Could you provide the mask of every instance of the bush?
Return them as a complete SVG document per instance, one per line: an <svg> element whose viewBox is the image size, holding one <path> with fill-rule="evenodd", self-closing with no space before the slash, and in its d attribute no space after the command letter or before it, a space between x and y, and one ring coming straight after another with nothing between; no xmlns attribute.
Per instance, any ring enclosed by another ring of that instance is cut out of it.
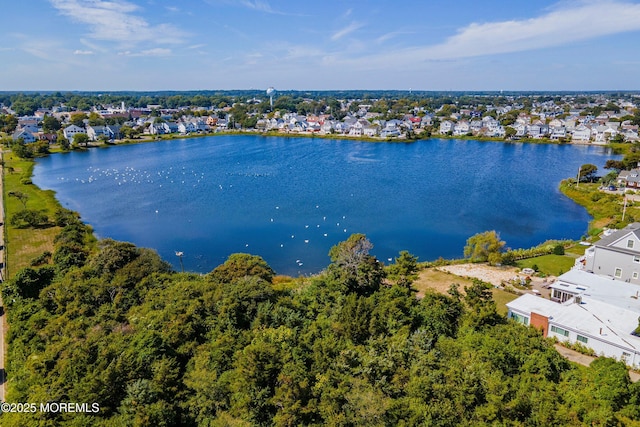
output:
<svg viewBox="0 0 640 427"><path fill-rule="evenodd" d="M563 245L561 244L557 244L553 249L553 254L556 255L565 255L565 249Z"/></svg>
<svg viewBox="0 0 640 427"><path fill-rule="evenodd" d="M49 251L45 251L45 252L38 256L34 258L30 261L30 265L33 266L40 266L46 264L48 264L51 259L52 255L53 254Z"/></svg>
<svg viewBox="0 0 640 427"><path fill-rule="evenodd" d="M28 226L32 227L36 227L46 225L48 222L48 217L45 213L45 211L39 211L31 209L23 209L12 216L9 222L12 226L19 228L23 228Z"/></svg>

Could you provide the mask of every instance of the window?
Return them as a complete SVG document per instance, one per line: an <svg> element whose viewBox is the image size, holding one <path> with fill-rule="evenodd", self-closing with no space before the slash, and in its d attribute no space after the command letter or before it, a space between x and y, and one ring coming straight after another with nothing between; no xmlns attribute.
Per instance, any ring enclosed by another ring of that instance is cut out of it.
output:
<svg viewBox="0 0 640 427"><path fill-rule="evenodd" d="M555 326L551 326L551 331L557 334L567 337L569 336L569 331Z"/></svg>
<svg viewBox="0 0 640 427"><path fill-rule="evenodd" d="M634 279L638 279L638 272L633 272L632 277Z"/></svg>
<svg viewBox="0 0 640 427"><path fill-rule="evenodd" d="M577 335L577 339L578 341L586 344L588 342L588 338L580 335Z"/></svg>
<svg viewBox="0 0 640 427"><path fill-rule="evenodd" d="M621 268L616 268L615 271L614 276L617 278L621 278L622 274L622 272Z"/></svg>
<svg viewBox="0 0 640 427"><path fill-rule="evenodd" d="M511 313L510 317L519 323L521 323L525 325L528 325L529 323L529 318L525 316L512 312Z"/></svg>
<svg viewBox="0 0 640 427"><path fill-rule="evenodd" d="M633 248L634 246L634 240L630 239L628 240L627 241L627 248Z"/></svg>
<svg viewBox="0 0 640 427"><path fill-rule="evenodd" d="M635 263L640 263L640 257L636 256L634 256L633 261Z"/></svg>

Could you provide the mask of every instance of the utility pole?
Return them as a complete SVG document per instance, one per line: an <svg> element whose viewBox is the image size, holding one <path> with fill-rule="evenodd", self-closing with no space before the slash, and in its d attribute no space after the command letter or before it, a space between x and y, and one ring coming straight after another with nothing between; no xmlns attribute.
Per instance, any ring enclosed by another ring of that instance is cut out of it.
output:
<svg viewBox="0 0 640 427"><path fill-rule="evenodd" d="M578 188L579 184L581 171L581 167L579 167L578 172L577 179L576 188Z"/></svg>

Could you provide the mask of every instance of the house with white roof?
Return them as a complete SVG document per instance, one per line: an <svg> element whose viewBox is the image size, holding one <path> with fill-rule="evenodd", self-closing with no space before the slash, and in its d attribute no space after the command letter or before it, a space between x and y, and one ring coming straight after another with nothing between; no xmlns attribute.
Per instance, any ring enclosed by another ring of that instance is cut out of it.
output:
<svg viewBox="0 0 640 427"><path fill-rule="evenodd" d="M509 317L521 323L540 329L545 337L554 337L561 341L581 344L592 349L599 355L610 357L620 360L633 367L640 368L640 337L635 334L640 314L640 286L576 269L560 276L552 286L552 301L532 294L526 294L507 304Z"/></svg>

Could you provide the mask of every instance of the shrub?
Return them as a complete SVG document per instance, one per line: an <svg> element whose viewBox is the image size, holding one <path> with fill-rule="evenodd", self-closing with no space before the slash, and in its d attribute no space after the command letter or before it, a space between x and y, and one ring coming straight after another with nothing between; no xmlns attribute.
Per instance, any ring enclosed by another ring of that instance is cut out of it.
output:
<svg viewBox="0 0 640 427"><path fill-rule="evenodd" d="M565 253L565 249L563 245L561 244L557 244L553 249L553 254L558 255L564 255Z"/></svg>

